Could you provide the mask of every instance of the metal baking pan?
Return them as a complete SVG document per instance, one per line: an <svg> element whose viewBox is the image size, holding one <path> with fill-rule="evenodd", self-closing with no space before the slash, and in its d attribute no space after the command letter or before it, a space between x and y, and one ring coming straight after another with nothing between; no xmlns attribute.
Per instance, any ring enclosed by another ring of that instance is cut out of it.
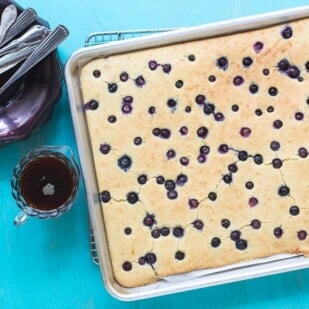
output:
<svg viewBox="0 0 309 309"><path fill-rule="evenodd" d="M80 71L84 64L96 58L104 56L171 44L227 34L270 26L275 24L288 22L297 19L309 17L309 6L302 7L238 19L171 31L164 31L160 33L130 39L120 40L81 49L77 51L71 56L66 65L65 74L76 140L82 167L87 197L89 212L97 249L101 272L105 286L111 295L118 299L128 301L152 297L217 285L227 283L305 268L309 267L309 259L302 256L287 255L282 258L248 263L243 263L233 268L215 270L211 273L203 276L191 276L187 279L166 281L162 280L152 284L135 288L124 288L115 281L110 260L101 207L98 197L98 192L96 176L86 121L83 109L83 102L80 87Z"/></svg>

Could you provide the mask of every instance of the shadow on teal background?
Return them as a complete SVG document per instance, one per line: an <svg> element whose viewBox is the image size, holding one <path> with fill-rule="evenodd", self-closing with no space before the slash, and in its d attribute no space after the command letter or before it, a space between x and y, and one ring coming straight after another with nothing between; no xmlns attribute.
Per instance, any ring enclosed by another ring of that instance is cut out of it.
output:
<svg viewBox="0 0 309 309"><path fill-rule="evenodd" d="M309 270L300 271L225 285L137 302L123 303L109 296L103 286L98 267L92 263L89 253L88 216L84 190L82 186L76 202L71 211L58 219L47 221L34 220L19 228L12 226L13 219L18 210L15 206L10 195L9 181L13 167L23 155L35 146L46 144L66 144L76 150L67 98L64 88L63 98L56 106L51 120L27 140L13 144L0 149L0 302L0 308L150 308L182 308L186 307L199 308L309 308ZM70 29L71 35L60 47L59 52L64 63L73 51L83 46L86 37L89 33L99 31L136 29L185 27L308 4L308 1L295 0L251 1L239 1L165 0L147 1L57 0L52 1L32 0L20 0L20 5L24 7L32 7L54 27L58 24L64 24Z"/></svg>

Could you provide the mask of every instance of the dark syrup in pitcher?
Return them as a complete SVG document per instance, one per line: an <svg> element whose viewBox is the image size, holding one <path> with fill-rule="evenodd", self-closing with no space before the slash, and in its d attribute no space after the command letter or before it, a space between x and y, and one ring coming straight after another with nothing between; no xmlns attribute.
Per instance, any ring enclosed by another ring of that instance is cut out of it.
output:
<svg viewBox="0 0 309 309"><path fill-rule="evenodd" d="M54 210L65 204L71 195L74 188L74 175L66 163L61 159L54 156L43 157L37 158L27 164L22 173L20 179L20 193L24 198L28 206L43 211Z"/></svg>

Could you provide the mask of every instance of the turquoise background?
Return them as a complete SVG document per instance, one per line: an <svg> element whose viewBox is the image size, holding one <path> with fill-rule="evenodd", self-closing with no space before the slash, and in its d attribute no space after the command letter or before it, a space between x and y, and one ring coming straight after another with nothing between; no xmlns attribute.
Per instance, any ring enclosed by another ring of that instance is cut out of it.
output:
<svg viewBox="0 0 309 309"><path fill-rule="evenodd" d="M13 219L18 210L15 206L10 194L10 181L12 170L21 157L34 147L45 144L64 144L76 149L66 91L56 107L51 120L27 140L15 143L0 149L0 308L181 308L185 307L202 308L309 308L309 269L267 277L146 300L127 303L120 302L109 295L103 286L98 267L91 262L89 251L89 233L87 206L83 186L72 210L58 219L43 221L34 219L18 229L12 225ZM59 24L64 24L70 29L71 35L59 48L62 61L66 61L73 51L83 46L85 38L89 33L98 31L178 27L191 26L254 14L309 4L308 0L251 0L235 1L177 0L136 1L106 0L55 0L51 1L37 0L20 0L19 4L24 7L33 7L39 15L50 22L52 28Z"/></svg>

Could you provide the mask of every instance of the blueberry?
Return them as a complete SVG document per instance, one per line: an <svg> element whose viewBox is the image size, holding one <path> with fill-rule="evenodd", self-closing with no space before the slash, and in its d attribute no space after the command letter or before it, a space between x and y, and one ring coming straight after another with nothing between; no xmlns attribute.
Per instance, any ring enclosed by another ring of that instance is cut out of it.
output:
<svg viewBox="0 0 309 309"><path fill-rule="evenodd" d="M199 206L199 202L198 200L194 198L190 198L188 201L189 208L191 209L195 209Z"/></svg>
<svg viewBox="0 0 309 309"><path fill-rule="evenodd" d="M186 106L185 108L185 112L188 113L192 112L191 111L191 106Z"/></svg>
<svg viewBox="0 0 309 309"><path fill-rule="evenodd" d="M175 254L175 259L179 260L183 260L185 257L185 253L181 251L177 251Z"/></svg>
<svg viewBox="0 0 309 309"><path fill-rule="evenodd" d="M228 67L228 60L227 58L223 56L223 57L218 58L216 62L216 65L221 69L226 70Z"/></svg>
<svg viewBox="0 0 309 309"><path fill-rule="evenodd" d="M118 120L117 119L115 115L112 115L108 116L108 122L110 123L114 123Z"/></svg>
<svg viewBox="0 0 309 309"><path fill-rule="evenodd" d="M205 127L203 126L197 129L197 136L201 138L206 138L208 134L209 130Z"/></svg>
<svg viewBox="0 0 309 309"><path fill-rule="evenodd" d="M260 53L262 50L264 46L264 44L262 42L258 41L254 43L253 48L256 53Z"/></svg>
<svg viewBox="0 0 309 309"><path fill-rule="evenodd" d="M247 127L242 127L239 133L240 133L241 136L245 138L249 137L251 133L251 129Z"/></svg>
<svg viewBox="0 0 309 309"><path fill-rule="evenodd" d="M132 229L130 227L126 227L124 230L124 232L126 235L130 235L132 233Z"/></svg>
<svg viewBox="0 0 309 309"><path fill-rule="evenodd" d="M215 120L219 122L224 121L225 117L224 116L221 112L216 112L214 116Z"/></svg>
<svg viewBox="0 0 309 309"><path fill-rule="evenodd" d="M125 82L129 79L129 76L127 72L122 72L119 77L120 79L120 81Z"/></svg>
<svg viewBox="0 0 309 309"><path fill-rule="evenodd" d="M169 99L167 102L167 106L170 108L175 108L177 104L177 101L174 99Z"/></svg>
<svg viewBox="0 0 309 309"><path fill-rule="evenodd" d="M290 26L286 26L281 32L281 34L284 39L288 39L292 37L293 33L292 28Z"/></svg>
<svg viewBox="0 0 309 309"><path fill-rule="evenodd" d="M191 54L188 56L188 60L192 62L196 60L195 55Z"/></svg>
<svg viewBox="0 0 309 309"><path fill-rule="evenodd" d="M261 221L260 221L257 219L253 219L250 224L253 229L260 229L261 225Z"/></svg>
<svg viewBox="0 0 309 309"><path fill-rule="evenodd" d="M148 66L150 70L156 70L157 66L158 68L158 64L155 60L151 60L148 62Z"/></svg>
<svg viewBox="0 0 309 309"><path fill-rule="evenodd" d="M272 164L273 168L278 169L280 169L282 167L282 163L283 164L281 159L277 158L276 158L272 160Z"/></svg>
<svg viewBox="0 0 309 309"><path fill-rule="evenodd" d="M164 184L165 180L163 176L157 176L156 179L157 184Z"/></svg>
<svg viewBox="0 0 309 309"><path fill-rule="evenodd" d="M99 196L101 201L104 203L108 203L111 199L111 196L109 191L105 190L101 192Z"/></svg>
<svg viewBox="0 0 309 309"><path fill-rule="evenodd" d="M137 203L139 199L138 196L138 194L137 193L132 191L131 193L130 191L127 195L127 199L128 203L133 204Z"/></svg>
<svg viewBox="0 0 309 309"><path fill-rule="evenodd" d="M295 119L299 121L303 120L304 118L304 114L301 112L296 112L295 115Z"/></svg>
<svg viewBox="0 0 309 309"><path fill-rule="evenodd" d="M132 161L130 157L128 155L124 155L118 159L118 166L123 170L126 172L129 170L132 165Z"/></svg>
<svg viewBox="0 0 309 309"><path fill-rule="evenodd" d="M221 225L222 227L227 229L230 225L230 220L226 219L222 219L221 221Z"/></svg>
<svg viewBox="0 0 309 309"><path fill-rule="evenodd" d="M275 87L270 87L268 91L269 95L272 96L276 96L278 93L278 89Z"/></svg>
<svg viewBox="0 0 309 309"><path fill-rule="evenodd" d="M230 234L230 236L231 240L235 241L239 239L240 239L241 233L239 230L233 230Z"/></svg>
<svg viewBox="0 0 309 309"><path fill-rule="evenodd" d="M174 190L176 186L175 182L172 180L166 180L165 183L165 185L164 185L167 190Z"/></svg>
<svg viewBox="0 0 309 309"><path fill-rule="evenodd" d="M259 88L258 85L254 84L251 84L249 87L249 91L253 94L257 93Z"/></svg>
<svg viewBox="0 0 309 309"><path fill-rule="evenodd" d="M243 84L244 82L244 78L241 76L235 76L233 80L233 84L236 86L239 86Z"/></svg>
<svg viewBox="0 0 309 309"><path fill-rule="evenodd" d="M141 257L138 259L138 263L141 265L145 265L146 261L145 262L145 257Z"/></svg>
<svg viewBox="0 0 309 309"><path fill-rule="evenodd" d="M200 94L196 96L195 101L197 104L201 105L205 103L206 99L206 97L204 95Z"/></svg>
<svg viewBox="0 0 309 309"><path fill-rule="evenodd" d="M242 239L238 239L237 241L236 239L235 245L237 249L241 250L245 250L247 248L248 244L246 240Z"/></svg>
<svg viewBox="0 0 309 309"><path fill-rule="evenodd" d="M151 236L156 239L160 237L161 234L159 229L155 229L151 231Z"/></svg>
<svg viewBox="0 0 309 309"><path fill-rule="evenodd" d="M250 207L255 207L258 203L258 199L256 197L253 197L249 198L249 199L248 203Z"/></svg>
<svg viewBox="0 0 309 309"><path fill-rule="evenodd" d="M180 164L184 166L187 166L189 163L189 159L186 157L181 157L180 160Z"/></svg>
<svg viewBox="0 0 309 309"><path fill-rule="evenodd" d="M220 146L219 144L218 151L219 153L224 154L228 152L229 148L227 144L221 144Z"/></svg>
<svg viewBox="0 0 309 309"><path fill-rule="evenodd" d="M175 190L170 190L168 191L167 192L167 198L171 200L173 200L177 199L178 195L177 191Z"/></svg>
<svg viewBox="0 0 309 309"><path fill-rule="evenodd" d="M239 170L238 169L237 165L233 163L234 164L230 164L228 165L228 169L231 173L235 173Z"/></svg>
<svg viewBox="0 0 309 309"><path fill-rule="evenodd" d="M138 146L142 144L142 138L140 137L135 137L134 139L134 143L137 147Z"/></svg>
<svg viewBox="0 0 309 309"><path fill-rule="evenodd" d="M239 106L236 104L234 104L234 106L233 104L231 108L233 112L237 112L239 110Z"/></svg>
<svg viewBox="0 0 309 309"><path fill-rule="evenodd" d="M182 88L184 83L183 82L182 80L177 80L175 84L175 87L179 89L180 88Z"/></svg>
<svg viewBox="0 0 309 309"><path fill-rule="evenodd" d="M302 147L300 147L298 151L298 153L299 157L304 158L306 158L308 156L308 152L306 148Z"/></svg>
<svg viewBox="0 0 309 309"><path fill-rule="evenodd" d="M213 83L214 81L215 83L216 79L215 75L209 75L208 80L208 81Z"/></svg>
<svg viewBox="0 0 309 309"><path fill-rule="evenodd" d="M303 82L304 80L305 79L301 76L300 76L296 79L300 82Z"/></svg>
<svg viewBox="0 0 309 309"><path fill-rule="evenodd" d="M188 177L184 174L180 174L177 176L176 183L178 186L182 186L188 181Z"/></svg>
<svg viewBox="0 0 309 309"><path fill-rule="evenodd" d="M271 150L275 151L279 150L280 146L280 143L276 141L272 141L270 145Z"/></svg>
<svg viewBox="0 0 309 309"><path fill-rule="evenodd" d="M220 238L217 237L213 237L215 238L212 238L211 242L211 246L215 248L219 247L221 243L221 242Z"/></svg>
<svg viewBox="0 0 309 309"><path fill-rule="evenodd" d="M308 72L309 70L309 62L308 60L305 64L305 67Z"/></svg>
<svg viewBox="0 0 309 309"><path fill-rule="evenodd" d="M117 91L118 87L116 83L108 83L108 91L111 93L115 93Z"/></svg>
<svg viewBox="0 0 309 309"><path fill-rule="evenodd" d="M146 217L143 220L143 224L148 227L152 227L155 223L156 224L155 216L152 214L147 213Z"/></svg>
<svg viewBox="0 0 309 309"><path fill-rule="evenodd" d="M93 71L93 75L95 78L99 78L101 75L101 74L100 70L95 70Z"/></svg>
<svg viewBox="0 0 309 309"><path fill-rule="evenodd" d="M208 195L208 199L212 201L215 201L217 198L217 194L214 192L210 192Z"/></svg>
<svg viewBox="0 0 309 309"><path fill-rule="evenodd" d="M278 119L273 122L273 126L275 129L279 129L282 128L283 124L283 122L279 119Z"/></svg>
<svg viewBox="0 0 309 309"><path fill-rule="evenodd" d="M188 127L184 126L182 126L179 130L180 134L183 135L187 135L188 133Z"/></svg>
<svg viewBox="0 0 309 309"><path fill-rule="evenodd" d="M289 67L287 71L287 74L290 78L295 79L299 77L300 75L300 70L294 65L293 65Z"/></svg>
<svg viewBox="0 0 309 309"><path fill-rule="evenodd" d="M210 103L206 103L203 108L204 113L207 115L211 115L213 112L214 114L215 108L214 104Z"/></svg>
<svg viewBox="0 0 309 309"><path fill-rule="evenodd" d="M165 237L169 235L170 233L170 229L167 227L162 227L160 230L161 235Z"/></svg>
<svg viewBox="0 0 309 309"><path fill-rule="evenodd" d="M123 104L121 109L124 114L129 114L131 113L133 108L132 107L130 104Z"/></svg>
<svg viewBox="0 0 309 309"><path fill-rule="evenodd" d="M155 114L156 110L157 109L153 106L150 106L148 110L148 113L151 115Z"/></svg>
<svg viewBox="0 0 309 309"><path fill-rule="evenodd" d="M135 82L136 86L140 87L144 86L146 82L143 76L142 75L138 76L135 80Z"/></svg>
<svg viewBox="0 0 309 309"><path fill-rule="evenodd" d="M86 110L96 110L99 106L99 102L95 100L90 100L90 101L84 104L85 111Z"/></svg>
<svg viewBox="0 0 309 309"><path fill-rule="evenodd" d="M238 159L241 161L246 161L248 158L248 153L245 151L239 151L238 154Z"/></svg>
<svg viewBox="0 0 309 309"><path fill-rule="evenodd" d="M289 211L292 216L295 216L299 214L300 210L298 206L294 205L290 207Z"/></svg>
<svg viewBox="0 0 309 309"><path fill-rule="evenodd" d="M168 139L170 137L171 133L172 132L168 129L165 128L161 129L160 133L160 137L164 139Z"/></svg>
<svg viewBox="0 0 309 309"><path fill-rule="evenodd" d="M253 63L253 61L251 57L244 57L242 61L243 66L248 67Z"/></svg>
<svg viewBox="0 0 309 309"><path fill-rule="evenodd" d="M273 232L274 236L279 239L280 238L282 237L283 233L283 231L281 227L276 227Z"/></svg>
<svg viewBox="0 0 309 309"><path fill-rule="evenodd" d="M168 150L166 154L167 158L167 159L171 159L175 157L176 155L176 154L175 150L171 149L169 150Z"/></svg>
<svg viewBox="0 0 309 309"><path fill-rule="evenodd" d="M204 224L201 220L197 219L198 220L193 221L193 223L192 223L195 229L196 228L198 230L202 230L204 226Z"/></svg>
<svg viewBox="0 0 309 309"><path fill-rule="evenodd" d="M207 161L207 157L205 155L201 154L199 154L197 158L198 163L202 163L201 164L206 162Z"/></svg>
<svg viewBox="0 0 309 309"><path fill-rule="evenodd" d="M254 163L258 165L261 165L263 162L263 156L260 154L256 154L255 156L254 154L253 160L254 158Z"/></svg>
<svg viewBox="0 0 309 309"><path fill-rule="evenodd" d="M107 154L111 151L111 146L109 144L103 143L105 144L101 144L99 149L101 153L106 155Z"/></svg>
<svg viewBox="0 0 309 309"><path fill-rule="evenodd" d="M210 147L206 145L202 145L204 146L201 146L199 150L200 152L200 154L207 155L210 153Z"/></svg>
<svg viewBox="0 0 309 309"><path fill-rule="evenodd" d="M226 184L230 184L232 181L232 175L230 174L226 174L225 176L224 174L222 178L223 180Z"/></svg>
<svg viewBox="0 0 309 309"><path fill-rule="evenodd" d="M278 190L278 194L283 197L289 195L290 191L289 187L285 185L281 185L283 186L280 186Z"/></svg>
<svg viewBox="0 0 309 309"><path fill-rule="evenodd" d="M132 104L133 102L133 97L129 95L127 97L126 95L123 99L122 98L123 104Z"/></svg>
<svg viewBox="0 0 309 309"><path fill-rule="evenodd" d="M255 113L257 116L261 116L262 114L262 110L261 109L257 109L256 108Z"/></svg>
<svg viewBox="0 0 309 309"><path fill-rule="evenodd" d="M147 175L143 174L139 175L137 179L138 183L142 185L146 184L146 183L148 179Z"/></svg>
<svg viewBox="0 0 309 309"><path fill-rule="evenodd" d="M152 134L155 136L160 136L161 132L162 131L158 128L154 128L152 131Z"/></svg>
<svg viewBox="0 0 309 309"><path fill-rule="evenodd" d="M270 113L274 112L274 107L272 106L268 106L267 108L267 112Z"/></svg>
<svg viewBox="0 0 309 309"><path fill-rule="evenodd" d="M155 254L153 253L148 253L145 255L145 259L146 263L150 264L151 265L155 263L157 259Z"/></svg>
<svg viewBox="0 0 309 309"><path fill-rule="evenodd" d="M287 59L283 59L279 61L277 65L277 66L279 70L279 71L284 72L285 72L289 69L290 65L289 61Z"/></svg>
<svg viewBox="0 0 309 309"><path fill-rule="evenodd" d="M252 181L248 181L247 183L246 181L245 187L249 190L253 189L254 187L254 183Z"/></svg>
<svg viewBox="0 0 309 309"><path fill-rule="evenodd" d="M270 74L270 70L268 68L264 68L262 72L263 72L263 75L268 76Z"/></svg>
<svg viewBox="0 0 309 309"><path fill-rule="evenodd" d="M173 231L173 235L178 238L180 238L184 236L184 229L180 226L178 226L174 228Z"/></svg>
<svg viewBox="0 0 309 309"><path fill-rule="evenodd" d="M163 72L168 74L168 72L169 74L172 68L170 64L165 64L161 67L163 67Z"/></svg>
<svg viewBox="0 0 309 309"><path fill-rule="evenodd" d="M305 230L301 230L297 232L297 235L299 240L305 240L307 237L307 232Z"/></svg>
<svg viewBox="0 0 309 309"><path fill-rule="evenodd" d="M132 266L131 262L125 261L127 262L124 262L122 266L124 271L131 271L132 270Z"/></svg>

